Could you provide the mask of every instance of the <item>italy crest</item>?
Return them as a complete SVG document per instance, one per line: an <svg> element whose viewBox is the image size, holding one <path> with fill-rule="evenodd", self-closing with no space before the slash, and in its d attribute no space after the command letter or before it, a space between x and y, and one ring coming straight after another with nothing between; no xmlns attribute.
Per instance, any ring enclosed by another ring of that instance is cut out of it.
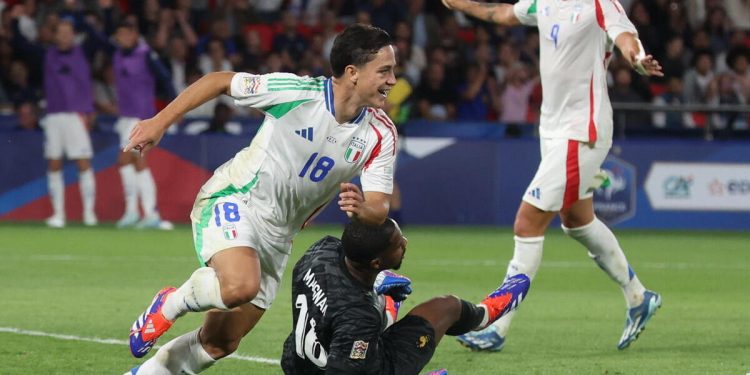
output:
<svg viewBox="0 0 750 375"><path fill-rule="evenodd" d="M354 163L358 161L364 152L366 144L365 140L355 137L353 137L348 146L345 152L344 159L345 157L346 162L350 163Z"/></svg>

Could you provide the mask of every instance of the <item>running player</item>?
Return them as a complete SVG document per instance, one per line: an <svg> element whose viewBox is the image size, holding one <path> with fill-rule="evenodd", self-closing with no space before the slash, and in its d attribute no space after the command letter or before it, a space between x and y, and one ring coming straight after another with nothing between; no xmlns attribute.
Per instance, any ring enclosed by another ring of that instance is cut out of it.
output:
<svg viewBox="0 0 750 375"><path fill-rule="evenodd" d="M333 78L312 78L283 73L261 75L227 72L210 73L191 85L157 115L136 125L125 151L138 149L144 152L157 144L170 124L186 112L223 93L230 94L238 105L256 108L265 114L264 124L249 146L216 170L212 178L204 184L196 200L191 216L196 251L202 266L179 288L165 288L158 293L152 303L133 325L130 337L131 353L138 358L144 356L177 318L191 311L209 311L202 327L172 340L141 366L130 370L131 374L157 374L198 373L235 351L241 339L251 330L274 300L295 236L339 191L338 207L354 220L376 225L384 222L388 212L397 139L395 128L382 110L387 93L395 83L395 56L389 35L379 28L351 24L336 39L330 54ZM349 181L361 172L362 189Z"/></svg>
<svg viewBox="0 0 750 375"><path fill-rule="evenodd" d="M545 231L554 217L560 215L563 231L587 248L590 256L623 290L627 306L625 329L617 345L618 349L624 349L635 340L661 303L661 295L645 289L631 267L611 230L595 217L592 196L594 180L612 144L612 108L608 97L606 80L607 68L615 45L639 74L662 76L660 65L651 55L647 55L637 37L637 32L617 0L521 0L513 5L483 3L467 0L442 0L445 6L486 21L504 25L529 25L538 27L540 46L540 73L544 96L541 108L540 131L542 160L518 210L514 226L515 240L514 255L508 266L506 278L522 272L533 279L541 262ZM472 333L459 337L459 341L475 350L501 350L512 318L512 312L483 332Z"/></svg>
<svg viewBox="0 0 750 375"><path fill-rule="evenodd" d="M402 319L395 322L398 307L411 291L410 280L389 271L400 267L406 250L407 240L394 220L388 219L382 225L372 226L352 221L345 227L341 240L328 236L313 244L294 267L292 280L293 328L284 345L282 368L286 375L340 374L417 375L430 360L443 335L457 335L484 327L517 307L527 294L530 283L525 275L518 274L508 279L478 305L449 295L433 298L416 306Z"/></svg>

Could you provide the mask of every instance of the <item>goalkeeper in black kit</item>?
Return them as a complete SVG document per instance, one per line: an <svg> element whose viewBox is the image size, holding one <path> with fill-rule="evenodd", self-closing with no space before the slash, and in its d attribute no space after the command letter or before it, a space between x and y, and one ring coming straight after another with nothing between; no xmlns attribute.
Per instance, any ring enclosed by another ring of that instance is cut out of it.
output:
<svg viewBox="0 0 750 375"><path fill-rule="evenodd" d="M341 239L328 236L313 244L295 265L292 278L293 329L285 342L281 364L285 374L396 374L401 375L418 374L430 360L443 335L458 335L483 328L516 308L526 295L530 286L528 276L521 274L508 278L478 305L450 295L433 298L416 306L402 320L396 320L399 305L411 292L411 280L388 270L398 270L404 257L407 241L396 223L389 219L379 226L373 226L354 221L346 225Z"/></svg>

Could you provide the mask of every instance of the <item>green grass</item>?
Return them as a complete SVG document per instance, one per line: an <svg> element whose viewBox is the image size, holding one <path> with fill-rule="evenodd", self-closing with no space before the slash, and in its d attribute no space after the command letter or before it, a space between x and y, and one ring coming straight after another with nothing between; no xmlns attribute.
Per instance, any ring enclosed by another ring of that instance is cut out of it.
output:
<svg viewBox="0 0 750 375"><path fill-rule="evenodd" d="M662 293L664 305L639 340L625 351L615 350L624 320L624 300L616 285L590 261L582 247L553 229L546 237L544 260L529 297L516 317L503 353L472 353L462 348L451 338L446 336L426 370L445 368L452 374L744 374L750 372L750 235L746 233L655 231L618 231L618 236L634 269L646 286ZM189 229L182 226L171 232L116 230L111 227L48 229L39 225L1 224L0 230L0 327L81 337L126 340L130 325L160 287L183 282L197 265ZM401 272L412 278L415 291L401 311L433 296L450 293L476 302L498 285L512 252L512 234L508 229L432 227L406 227L409 245ZM126 346L4 332L0 332L0 374L120 374L141 362L131 357ZM282 345L291 328L289 272L278 299L237 351L241 355L279 359ZM280 374L279 366L227 358L209 370L206 374ZM295 241L294 260L314 241L325 234L340 234L340 227L319 226L305 231ZM190 314L177 322L161 343L201 324L201 314Z"/></svg>

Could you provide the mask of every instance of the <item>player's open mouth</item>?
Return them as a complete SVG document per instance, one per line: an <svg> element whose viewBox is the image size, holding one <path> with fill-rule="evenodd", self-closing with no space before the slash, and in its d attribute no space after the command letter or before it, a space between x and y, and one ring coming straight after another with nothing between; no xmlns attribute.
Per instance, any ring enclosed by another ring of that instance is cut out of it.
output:
<svg viewBox="0 0 750 375"><path fill-rule="evenodd" d="M383 97L387 97L388 93L389 93L390 89L379 89L378 91Z"/></svg>

